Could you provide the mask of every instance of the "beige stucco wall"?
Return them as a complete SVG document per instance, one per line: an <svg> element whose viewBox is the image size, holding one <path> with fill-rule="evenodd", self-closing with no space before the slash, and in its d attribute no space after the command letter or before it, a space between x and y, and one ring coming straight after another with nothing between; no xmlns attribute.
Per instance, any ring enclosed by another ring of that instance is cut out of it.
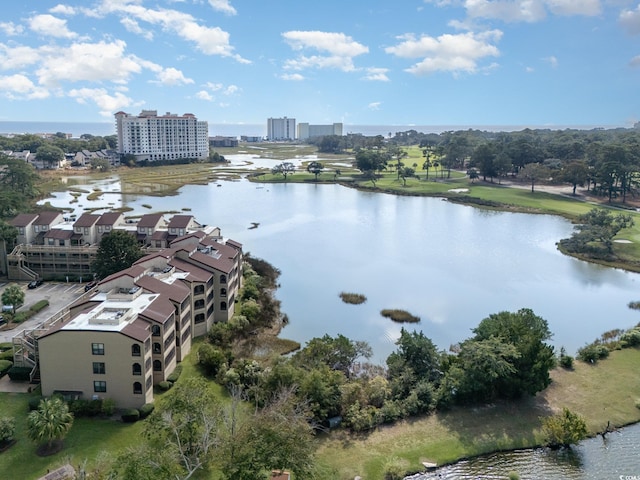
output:
<svg viewBox="0 0 640 480"><path fill-rule="evenodd" d="M42 395L51 395L55 390L81 391L84 399L91 399L96 395L100 398L110 398L115 400L117 408L136 408L153 401L153 387L146 389L146 378L152 375L151 367L146 370L144 344L136 341L118 332L82 331L69 331L61 330L39 340ZM92 355L92 343L104 343L105 355ZM93 362L105 362L105 374L93 374ZM106 381L107 392L94 392L94 381ZM139 344L142 352L140 357L133 357L131 347L134 343ZM133 375L132 370L133 363L140 363L143 375ZM133 394L133 382L141 382L143 394Z"/></svg>

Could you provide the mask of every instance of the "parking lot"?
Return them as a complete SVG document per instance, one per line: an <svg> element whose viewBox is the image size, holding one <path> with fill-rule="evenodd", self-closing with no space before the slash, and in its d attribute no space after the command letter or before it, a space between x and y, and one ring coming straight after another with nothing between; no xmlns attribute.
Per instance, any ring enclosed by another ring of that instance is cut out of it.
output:
<svg viewBox="0 0 640 480"><path fill-rule="evenodd" d="M18 283L25 293L25 298L24 305L20 307L17 311L27 310L32 305L41 300L45 299L49 301L49 306L38 313L22 324L16 325L11 325L10 329L5 326L0 329L0 342L10 342L13 336L25 329L29 329L34 327L41 322L54 314L84 293L84 287L87 283L63 283L45 282L36 288L32 289L27 288L27 282L12 282ZM11 282L5 282L0 283L0 295Z"/></svg>

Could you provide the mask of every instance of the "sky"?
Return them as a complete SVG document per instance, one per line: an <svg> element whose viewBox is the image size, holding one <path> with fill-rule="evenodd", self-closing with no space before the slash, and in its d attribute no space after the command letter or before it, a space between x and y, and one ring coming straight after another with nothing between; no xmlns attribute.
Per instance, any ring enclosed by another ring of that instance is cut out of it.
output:
<svg viewBox="0 0 640 480"><path fill-rule="evenodd" d="M321 0L66 0L3 1L0 19L0 121L111 122L118 110L136 115L144 109L180 114L189 113L215 124L265 124L269 117L291 117L314 124L413 125L631 126L640 119L640 0Z"/></svg>

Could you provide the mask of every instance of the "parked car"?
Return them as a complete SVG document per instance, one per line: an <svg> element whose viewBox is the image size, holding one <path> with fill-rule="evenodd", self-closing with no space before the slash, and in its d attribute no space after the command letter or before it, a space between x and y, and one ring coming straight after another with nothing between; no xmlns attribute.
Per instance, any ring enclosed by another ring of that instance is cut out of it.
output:
<svg viewBox="0 0 640 480"><path fill-rule="evenodd" d="M30 282L29 281L28 288L30 289L34 289L43 284L43 280L41 279L37 279Z"/></svg>
<svg viewBox="0 0 640 480"><path fill-rule="evenodd" d="M3 305L2 308L2 312L6 312L13 313L14 309L13 305Z"/></svg>
<svg viewBox="0 0 640 480"><path fill-rule="evenodd" d="M84 291L87 292L94 288L98 283L97 281L94 281L87 283L84 288Z"/></svg>
<svg viewBox="0 0 640 480"><path fill-rule="evenodd" d="M4 326L7 322L4 319L2 315L0 315L0 327Z"/></svg>

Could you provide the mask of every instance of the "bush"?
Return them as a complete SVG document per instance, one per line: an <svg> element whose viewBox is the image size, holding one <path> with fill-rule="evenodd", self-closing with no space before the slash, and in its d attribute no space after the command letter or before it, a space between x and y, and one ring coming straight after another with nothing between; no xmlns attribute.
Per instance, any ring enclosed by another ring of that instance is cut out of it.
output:
<svg viewBox="0 0 640 480"><path fill-rule="evenodd" d="M171 383L167 381L162 381L158 383L158 388L162 391L167 391L172 387L172 383Z"/></svg>
<svg viewBox="0 0 640 480"><path fill-rule="evenodd" d="M401 480L405 477L406 473L406 469L405 462L400 459L396 457L392 457L385 463L384 468L384 480Z"/></svg>
<svg viewBox="0 0 640 480"><path fill-rule="evenodd" d="M220 370L221 367L225 364L226 358L222 351L207 343L202 343L198 349L197 354L198 364L204 369L206 376L215 377Z"/></svg>
<svg viewBox="0 0 640 480"><path fill-rule="evenodd" d="M105 416L112 416L115 411L116 404L115 400L110 398L107 398L102 400L101 410L100 413Z"/></svg>
<svg viewBox="0 0 640 480"><path fill-rule="evenodd" d="M640 328L636 327L628 331L621 335L620 339L624 346L631 347L640 345Z"/></svg>
<svg viewBox="0 0 640 480"><path fill-rule="evenodd" d="M140 418L143 419L147 417L154 411L155 405L152 403L148 403L139 408Z"/></svg>
<svg viewBox="0 0 640 480"><path fill-rule="evenodd" d="M30 374L32 369L29 367L20 367L14 366L9 369L8 374L11 380L16 381L26 381L30 380Z"/></svg>
<svg viewBox="0 0 640 480"><path fill-rule="evenodd" d="M562 355L560 358L560 365L564 368L569 370L573 369L573 363L574 359L572 356L568 355Z"/></svg>
<svg viewBox="0 0 640 480"><path fill-rule="evenodd" d="M15 419L11 417L0 417L0 444L4 443L9 442L14 438L15 432Z"/></svg>
<svg viewBox="0 0 640 480"><path fill-rule="evenodd" d="M99 399L85 400L87 399L77 399L69 402L69 411L73 413L75 417L94 417L102 413L103 400Z"/></svg>
<svg viewBox="0 0 640 480"><path fill-rule="evenodd" d="M124 411L123 411L121 415L122 421L126 423L133 423L137 422L140 418L140 412L136 409L128 409Z"/></svg>
<svg viewBox="0 0 640 480"><path fill-rule="evenodd" d="M13 365L13 362L9 360L0 360L0 377L4 376L9 370Z"/></svg>
<svg viewBox="0 0 640 480"><path fill-rule="evenodd" d="M0 360L13 360L13 350L7 350L0 353Z"/></svg>
<svg viewBox="0 0 640 480"><path fill-rule="evenodd" d="M13 348L13 343L11 342L3 342L1 343L0 344L0 351L12 350Z"/></svg>
<svg viewBox="0 0 640 480"><path fill-rule="evenodd" d="M578 358L583 361L587 363L596 363L598 360L603 359L609 356L609 350L606 346L601 344L593 343L583 347L578 350Z"/></svg>
<svg viewBox="0 0 640 480"><path fill-rule="evenodd" d="M47 307L49 306L49 301L45 299L44 299L37 302L29 307L29 310L35 314Z"/></svg>
<svg viewBox="0 0 640 480"><path fill-rule="evenodd" d="M29 411L33 411L38 409L41 401L45 398L40 396L38 397L30 397L28 401L28 405Z"/></svg>
<svg viewBox="0 0 640 480"><path fill-rule="evenodd" d="M174 383L179 379L182 369L182 365L178 364L175 368L173 372L167 377L167 381Z"/></svg>

